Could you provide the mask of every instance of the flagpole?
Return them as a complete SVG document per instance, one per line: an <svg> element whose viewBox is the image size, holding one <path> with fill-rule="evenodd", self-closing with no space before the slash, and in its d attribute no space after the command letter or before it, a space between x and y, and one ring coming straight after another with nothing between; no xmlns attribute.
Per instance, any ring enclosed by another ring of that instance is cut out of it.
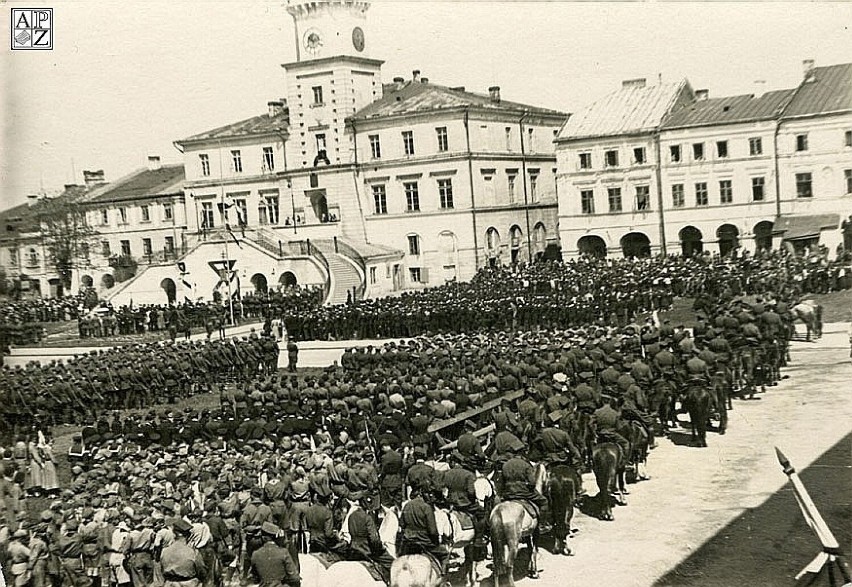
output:
<svg viewBox="0 0 852 587"><path fill-rule="evenodd" d="M228 247L228 236L224 236L224 247L226 273L228 290L228 295L230 318L231 325L235 326L233 303L233 299L231 287L231 268ZM218 142L219 147L220 189L221 209L223 218L222 219L223 223L226 223L226 215L224 196L223 173L221 138Z"/></svg>

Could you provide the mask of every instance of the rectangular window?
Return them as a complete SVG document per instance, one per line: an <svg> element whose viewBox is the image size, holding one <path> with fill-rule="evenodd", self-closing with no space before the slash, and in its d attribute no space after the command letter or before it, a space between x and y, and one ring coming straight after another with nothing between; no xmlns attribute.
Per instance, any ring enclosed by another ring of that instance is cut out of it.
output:
<svg viewBox="0 0 852 587"><path fill-rule="evenodd" d="M529 178L529 194L531 202L537 202L538 195L537 190L537 183L538 175L532 173Z"/></svg>
<svg viewBox="0 0 852 587"><path fill-rule="evenodd" d="M415 154L413 135L413 131L403 131L402 136L405 156L411 156Z"/></svg>
<svg viewBox="0 0 852 587"><path fill-rule="evenodd" d="M238 226L243 227L248 226L247 207L247 202L245 198L234 199L234 208L236 216Z"/></svg>
<svg viewBox="0 0 852 587"><path fill-rule="evenodd" d="M264 171L273 171L275 168L274 154L273 147L263 147L263 163L262 161Z"/></svg>
<svg viewBox="0 0 852 587"><path fill-rule="evenodd" d="M370 283L372 284L376 284L377 282L377 268L375 267L370 267Z"/></svg>
<svg viewBox="0 0 852 587"><path fill-rule="evenodd" d="M506 150L511 152L512 148L512 127L505 127L505 134Z"/></svg>
<svg viewBox="0 0 852 587"><path fill-rule="evenodd" d="M165 236L164 250L168 253L173 253L175 250L175 240L173 236Z"/></svg>
<svg viewBox="0 0 852 587"><path fill-rule="evenodd" d="M696 161L700 161L704 159L704 147L703 143L696 143L692 145L693 149L693 159Z"/></svg>
<svg viewBox="0 0 852 587"><path fill-rule="evenodd" d="M413 256L419 256L420 254L419 235L408 235L407 239L408 243L409 254Z"/></svg>
<svg viewBox="0 0 852 587"><path fill-rule="evenodd" d="M450 209L454 208L452 181L451 179L438 179L438 187L440 202L440 207L443 209Z"/></svg>
<svg viewBox="0 0 852 587"><path fill-rule="evenodd" d="M709 202L708 193L707 182L700 182L695 184L696 206L707 206Z"/></svg>
<svg viewBox="0 0 852 587"><path fill-rule="evenodd" d="M232 170L236 173L241 173L243 170L241 158L241 150L231 150L232 164Z"/></svg>
<svg viewBox="0 0 852 587"><path fill-rule="evenodd" d="M728 158L728 141L717 141L716 144L717 158Z"/></svg>
<svg viewBox="0 0 852 587"><path fill-rule="evenodd" d="M720 202L723 204L728 204L732 203L733 199L732 180L722 180L719 182L720 198Z"/></svg>
<svg viewBox="0 0 852 587"><path fill-rule="evenodd" d="M849 130L845 131L845 146L848 147L852 147L852 130Z"/></svg>
<svg viewBox="0 0 852 587"><path fill-rule="evenodd" d="M131 254L130 240L122 240L120 241L121 247L121 254L124 256L130 256Z"/></svg>
<svg viewBox="0 0 852 587"><path fill-rule="evenodd" d="M420 211L419 193L418 182L407 182L403 184L406 198L406 210L410 212Z"/></svg>
<svg viewBox="0 0 852 587"><path fill-rule="evenodd" d="M258 210L261 224L277 225L279 222L279 195L268 195L266 196L262 196Z"/></svg>
<svg viewBox="0 0 852 587"><path fill-rule="evenodd" d="M421 269L414 267L409 269L410 281L413 283L421 283Z"/></svg>
<svg viewBox="0 0 852 587"><path fill-rule="evenodd" d="M436 127L437 144L439 152L444 152L448 151L448 136L447 127Z"/></svg>
<svg viewBox="0 0 852 587"><path fill-rule="evenodd" d="M646 151L644 147L638 147L633 149L633 153L634 163L638 165L646 164Z"/></svg>
<svg viewBox="0 0 852 587"><path fill-rule="evenodd" d="M534 138L534 128L530 127L528 130L528 142L527 146L528 152L532 153L535 151Z"/></svg>
<svg viewBox="0 0 852 587"><path fill-rule="evenodd" d="M581 206L581 210L583 214L595 214L595 209L594 194L593 190L583 190L580 192Z"/></svg>
<svg viewBox="0 0 852 587"><path fill-rule="evenodd" d="M845 194L852 194L852 169L844 169L845 189Z"/></svg>
<svg viewBox="0 0 852 587"><path fill-rule="evenodd" d="M592 165L592 157L591 153L579 153L579 169L591 169Z"/></svg>
<svg viewBox="0 0 852 587"><path fill-rule="evenodd" d="M163 203L163 216L164 220L169 221L173 220L173 207L171 203Z"/></svg>
<svg viewBox="0 0 852 587"><path fill-rule="evenodd" d="M621 188L607 188L609 210L610 213L622 211L622 199Z"/></svg>
<svg viewBox="0 0 852 587"><path fill-rule="evenodd" d="M749 138L749 151L751 156L755 156L763 154L762 145L762 139L759 137Z"/></svg>
<svg viewBox="0 0 852 587"><path fill-rule="evenodd" d="M125 207L121 207L120 209L119 207L119 219L120 223L125 224L127 223L127 210Z"/></svg>
<svg viewBox="0 0 852 587"><path fill-rule="evenodd" d="M110 242L106 240L102 241L101 242L101 252L102 256L107 257L111 256L111 253Z"/></svg>
<svg viewBox="0 0 852 587"><path fill-rule="evenodd" d="M209 155L205 154L200 154L199 157L201 168L201 175L205 177L210 176L210 166Z"/></svg>
<svg viewBox="0 0 852 587"><path fill-rule="evenodd" d="M812 173L795 173L796 183L796 193L798 198L809 198L813 196L812 187Z"/></svg>
<svg viewBox="0 0 852 587"><path fill-rule="evenodd" d="M672 204L674 208L683 208L685 205L684 184L674 184L671 186L672 194Z"/></svg>
<svg viewBox="0 0 852 587"><path fill-rule="evenodd" d="M751 179L752 189L752 197L753 201L759 202L764 200L765 196L765 177L754 177Z"/></svg>
<svg viewBox="0 0 852 587"><path fill-rule="evenodd" d="M316 135L317 154L323 153L327 150L326 139L326 135L323 133L320 133Z"/></svg>
<svg viewBox="0 0 852 587"><path fill-rule="evenodd" d="M144 222L150 222L150 210L148 205L142 205L140 206L141 214L141 221Z"/></svg>
<svg viewBox="0 0 852 587"><path fill-rule="evenodd" d="M108 225L109 223L109 213L108 209L102 209L101 212L101 224L104 225Z"/></svg>
<svg viewBox="0 0 852 587"><path fill-rule="evenodd" d="M374 201L374 210L375 214L387 214L387 203L386 188L384 184L375 184L372 186L372 190Z"/></svg>
<svg viewBox="0 0 852 587"><path fill-rule="evenodd" d="M610 150L605 152L605 167L618 167L618 150Z"/></svg>
<svg viewBox="0 0 852 587"><path fill-rule="evenodd" d="M212 202L202 202L201 221L201 229L212 229L215 225L215 219Z"/></svg>
<svg viewBox="0 0 852 587"><path fill-rule="evenodd" d="M379 135L369 135L369 139L371 151L371 158L376 159L381 158L381 149Z"/></svg>
<svg viewBox="0 0 852 587"><path fill-rule="evenodd" d="M152 254L152 240L149 238L142 238L143 250L143 255L150 257Z"/></svg>
<svg viewBox="0 0 852 587"><path fill-rule="evenodd" d="M321 105L324 103L323 98L323 90L322 86L312 86L313 100L313 105Z"/></svg>
<svg viewBox="0 0 852 587"><path fill-rule="evenodd" d="M799 152L808 151L808 134L800 134L796 136L796 151Z"/></svg>
<svg viewBox="0 0 852 587"><path fill-rule="evenodd" d="M677 163L681 161L681 145L671 145L670 148L670 159L672 163Z"/></svg>
<svg viewBox="0 0 852 587"><path fill-rule="evenodd" d="M511 174L507 176L508 182L508 187L507 185L508 193L508 199L509 203L514 203L516 196L515 190L516 182L516 175L511 175Z"/></svg>
<svg viewBox="0 0 852 587"><path fill-rule="evenodd" d="M651 209L650 195L649 186L636 186L636 209L639 211L646 211Z"/></svg>

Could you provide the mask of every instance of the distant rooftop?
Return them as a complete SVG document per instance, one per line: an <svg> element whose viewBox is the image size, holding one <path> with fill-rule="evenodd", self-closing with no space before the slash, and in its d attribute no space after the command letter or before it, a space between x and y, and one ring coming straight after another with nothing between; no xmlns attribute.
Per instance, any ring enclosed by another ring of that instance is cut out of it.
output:
<svg viewBox="0 0 852 587"><path fill-rule="evenodd" d="M810 77L801 83L794 97L782 117L806 116L810 115L852 110L852 63L813 68Z"/></svg>
<svg viewBox="0 0 852 587"><path fill-rule="evenodd" d="M775 119L796 91L792 89L767 92L758 98L750 94L700 100L677 110L670 115L662 126L666 129L708 125L758 121Z"/></svg>
<svg viewBox="0 0 852 587"><path fill-rule="evenodd" d="M180 144L230 138L286 132L289 127L289 111L286 106L281 111L273 115L267 113L223 126L176 141L176 144Z"/></svg>
<svg viewBox="0 0 852 587"><path fill-rule="evenodd" d="M86 201L95 203L104 202L115 202L132 200L145 197L181 193L185 176L184 168L182 164L165 165L158 169L141 169L120 180L98 189L98 193Z"/></svg>

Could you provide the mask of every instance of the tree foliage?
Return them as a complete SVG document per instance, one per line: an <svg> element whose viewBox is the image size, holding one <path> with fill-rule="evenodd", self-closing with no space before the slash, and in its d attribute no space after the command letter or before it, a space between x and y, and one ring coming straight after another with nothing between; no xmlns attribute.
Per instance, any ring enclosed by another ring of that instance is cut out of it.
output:
<svg viewBox="0 0 852 587"><path fill-rule="evenodd" d="M70 198L59 197L40 200L35 211L40 225L40 232L47 255L46 263L55 269L65 288L71 288L73 269L88 266L90 253L98 233L86 220L86 209Z"/></svg>

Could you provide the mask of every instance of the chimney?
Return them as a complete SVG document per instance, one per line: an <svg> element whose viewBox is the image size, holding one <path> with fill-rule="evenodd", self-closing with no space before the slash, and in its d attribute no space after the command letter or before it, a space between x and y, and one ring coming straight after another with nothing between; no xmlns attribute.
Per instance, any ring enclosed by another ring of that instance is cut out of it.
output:
<svg viewBox="0 0 852 587"><path fill-rule="evenodd" d="M430 83L429 82L429 78L425 77L421 77L421 83L426 84Z"/></svg>
<svg viewBox="0 0 852 587"><path fill-rule="evenodd" d="M274 101L270 101L267 103L268 109L268 117L274 117L283 113L284 109L284 103L279 100Z"/></svg>
<svg viewBox="0 0 852 587"><path fill-rule="evenodd" d="M695 91L695 99L698 101L707 101L709 98L709 90L707 89L699 89Z"/></svg>
<svg viewBox="0 0 852 587"><path fill-rule="evenodd" d="M464 92L466 88L464 87L466 86L456 86L450 88L451 90L456 91Z"/></svg>
<svg viewBox="0 0 852 587"><path fill-rule="evenodd" d="M155 171L161 169L161 160L160 156L156 155L150 155L147 157L148 165L148 169L151 171Z"/></svg>
<svg viewBox="0 0 852 587"><path fill-rule="evenodd" d="M754 88L753 97L756 98L760 98L765 94L767 81L762 79L758 79L760 80L755 80L754 84Z"/></svg>
<svg viewBox="0 0 852 587"><path fill-rule="evenodd" d="M412 75L412 80L414 83L418 83L420 81L420 77L421 71L419 70L413 70Z"/></svg>
<svg viewBox="0 0 852 587"><path fill-rule="evenodd" d="M490 100L495 103L499 103L501 101L500 90L500 86L492 86L488 88Z"/></svg>
<svg viewBox="0 0 852 587"><path fill-rule="evenodd" d="M402 77L393 77L393 82L395 86L395 90L401 90L405 83L405 79Z"/></svg>
<svg viewBox="0 0 852 587"><path fill-rule="evenodd" d="M816 62L812 59L807 59L803 61L803 69L804 79L807 81L812 79L813 75L813 70Z"/></svg>
<svg viewBox="0 0 852 587"><path fill-rule="evenodd" d="M647 82L646 78L635 78L634 79L622 80L622 88L644 88Z"/></svg>
<svg viewBox="0 0 852 587"><path fill-rule="evenodd" d="M83 173L85 185L87 187L93 187L105 183L104 175L104 171L100 170L94 171L84 170Z"/></svg>

